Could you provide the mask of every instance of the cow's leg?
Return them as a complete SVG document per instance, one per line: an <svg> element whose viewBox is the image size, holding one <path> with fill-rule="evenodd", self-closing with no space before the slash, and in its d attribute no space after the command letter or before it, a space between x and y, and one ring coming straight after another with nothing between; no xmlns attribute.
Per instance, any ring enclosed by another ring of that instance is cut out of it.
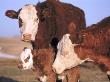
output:
<svg viewBox="0 0 110 82"><path fill-rule="evenodd" d="M80 67L79 66L75 67L64 72L66 72L65 75L66 73L64 80L63 78L62 82L78 82L80 75Z"/></svg>
<svg viewBox="0 0 110 82"><path fill-rule="evenodd" d="M110 71L107 71L107 75L110 82Z"/></svg>
<svg viewBox="0 0 110 82"><path fill-rule="evenodd" d="M47 82L56 82L56 74L53 72L49 74L48 77Z"/></svg>

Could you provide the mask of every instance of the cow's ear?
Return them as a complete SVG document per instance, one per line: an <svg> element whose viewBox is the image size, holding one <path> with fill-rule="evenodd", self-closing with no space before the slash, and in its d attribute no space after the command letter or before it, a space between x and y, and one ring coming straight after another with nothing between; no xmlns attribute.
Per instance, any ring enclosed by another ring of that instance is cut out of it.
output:
<svg viewBox="0 0 110 82"><path fill-rule="evenodd" d="M18 12L17 12L13 10L7 10L5 13L6 16L13 19L17 19L18 17Z"/></svg>

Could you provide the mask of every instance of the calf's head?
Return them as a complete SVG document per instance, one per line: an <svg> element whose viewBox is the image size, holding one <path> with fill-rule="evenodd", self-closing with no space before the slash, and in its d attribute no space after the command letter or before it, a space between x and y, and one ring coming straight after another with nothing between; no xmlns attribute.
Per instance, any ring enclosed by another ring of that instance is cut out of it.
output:
<svg viewBox="0 0 110 82"><path fill-rule="evenodd" d="M61 74L64 70L69 69L78 65L81 63L81 60L77 55L74 50L74 47L78 44L72 44L72 43L69 37L71 35L69 34L65 34L61 40L62 41L59 41L57 48L58 50L55 61L54 62L52 66L54 71L58 74Z"/></svg>
<svg viewBox="0 0 110 82"><path fill-rule="evenodd" d="M33 56L31 51L32 50L28 48L24 48L24 49L21 54L20 57L21 62L20 63L18 66L18 68L23 69L24 70L33 68Z"/></svg>
<svg viewBox="0 0 110 82"><path fill-rule="evenodd" d="M17 12L13 10L7 10L5 14L7 17L14 19L18 19L19 20L19 24L21 35L21 39L24 41L34 41L35 40L35 36L37 33L38 29L39 19L37 13L38 15L38 12L35 6L33 5L26 5Z"/></svg>

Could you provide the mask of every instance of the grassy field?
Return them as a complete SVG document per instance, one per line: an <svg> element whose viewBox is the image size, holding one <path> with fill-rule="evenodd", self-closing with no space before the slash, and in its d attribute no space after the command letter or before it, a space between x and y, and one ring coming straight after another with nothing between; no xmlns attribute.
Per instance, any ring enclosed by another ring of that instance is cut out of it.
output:
<svg viewBox="0 0 110 82"><path fill-rule="evenodd" d="M25 70L27 71L19 70L17 67L17 63L19 63L15 60L5 59L0 59L0 82L37 82L39 81L35 80L35 74L30 70Z"/></svg>

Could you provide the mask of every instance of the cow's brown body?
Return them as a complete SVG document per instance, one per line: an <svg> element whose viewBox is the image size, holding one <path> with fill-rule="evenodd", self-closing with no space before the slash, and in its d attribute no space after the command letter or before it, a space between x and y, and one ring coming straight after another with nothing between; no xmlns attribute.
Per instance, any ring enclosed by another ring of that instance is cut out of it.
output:
<svg viewBox="0 0 110 82"><path fill-rule="evenodd" d="M106 71L110 71L110 57L105 54L100 54L93 51L95 50L88 48L84 47L84 46L79 45L75 47L75 50L79 58L83 59L83 60L87 58L88 58L92 59L90 60L102 66L103 64L103 69L102 67L103 71L108 72Z"/></svg>
<svg viewBox="0 0 110 82"><path fill-rule="evenodd" d="M38 50L33 50L33 52L34 58L33 56L34 65L36 73L36 76L37 80L40 76L44 76L44 75L48 77L47 81L50 82L56 82L56 75L53 71L52 68L52 64L54 60L54 53L52 49L40 49Z"/></svg>
<svg viewBox="0 0 110 82"><path fill-rule="evenodd" d="M89 27L81 33L82 39L81 45L85 46L85 47L93 49L93 51L101 54L110 55L110 17L106 17L106 18L96 24L93 25Z"/></svg>
<svg viewBox="0 0 110 82"><path fill-rule="evenodd" d="M85 21L85 17L84 12L80 9L70 4L64 3L57 1L45 1L45 2L37 4L36 8L38 9L36 10L39 10L38 14L39 18L41 18L40 22L39 20L39 25L38 32L36 36L36 40L34 42L34 44L33 42L35 49L36 47L39 48L48 48L50 43L53 47L56 47L58 42L62 37L64 34L68 33L68 32L72 34L72 38L73 36L76 41L77 34L76 33L80 31L80 30L85 28L86 26Z"/></svg>
<svg viewBox="0 0 110 82"><path fill-rule="evenodd" d="M82 38L81 36L82 41L75 49L76 52L81 59L84 59L89 58L100 65L100 66L103 70L104 71L110 71L110 16L105 18L104 19L96 24L93 25L89 27L85 30L81 31L81 34Z"/></svg>

